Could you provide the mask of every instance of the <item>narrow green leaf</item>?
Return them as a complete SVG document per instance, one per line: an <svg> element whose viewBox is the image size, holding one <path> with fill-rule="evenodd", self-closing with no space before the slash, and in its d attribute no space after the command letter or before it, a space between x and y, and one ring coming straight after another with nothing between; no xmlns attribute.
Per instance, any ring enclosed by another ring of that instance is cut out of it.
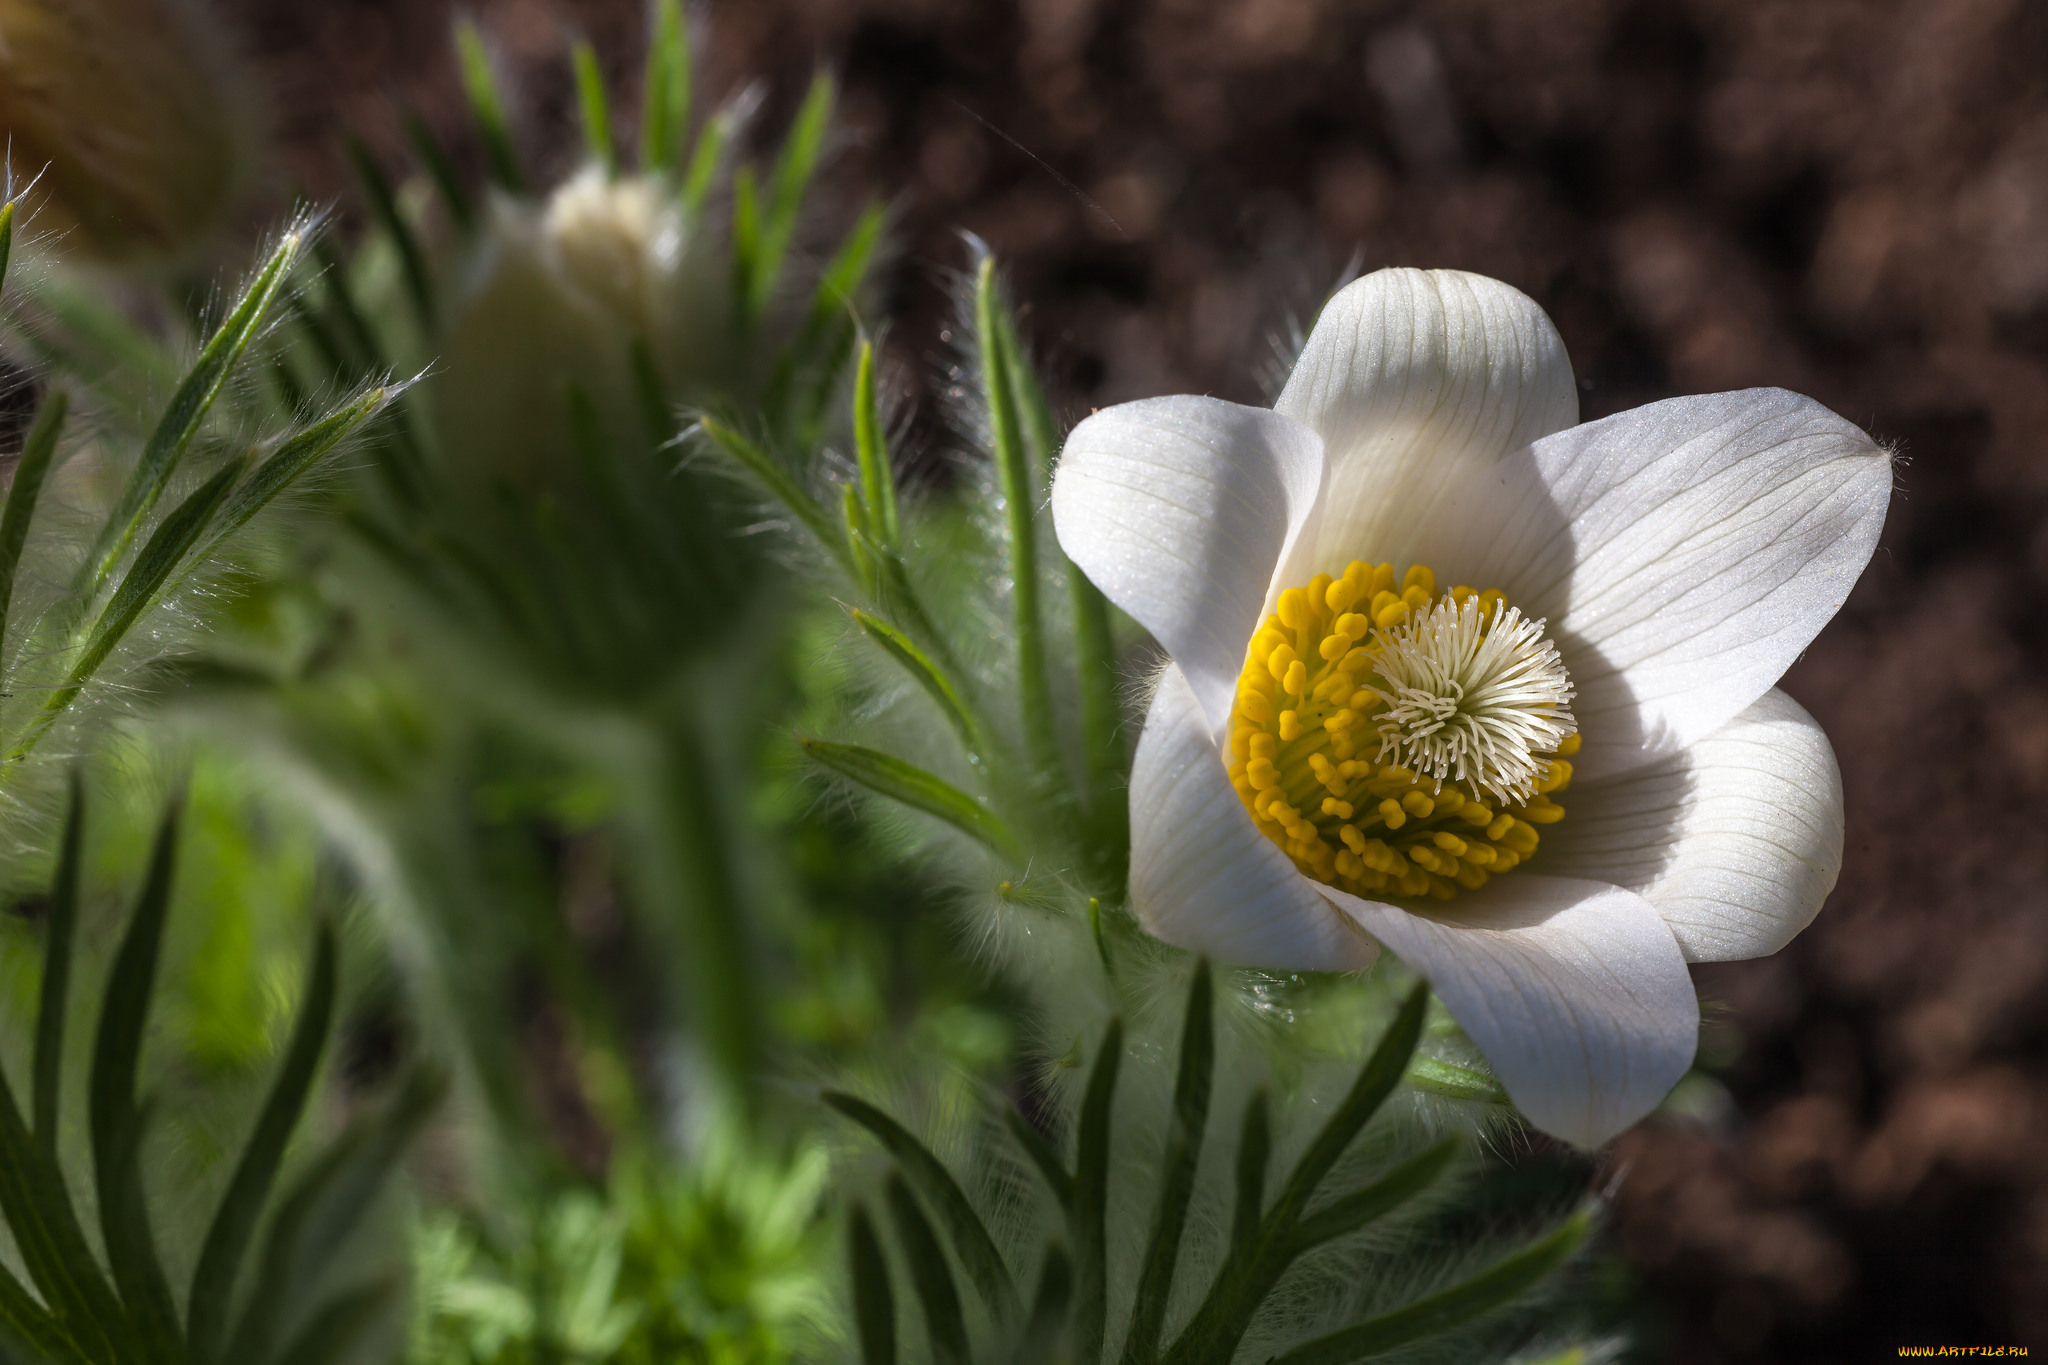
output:
<svg viewBox="0 0 2048 1365"><path fill-rule="evenodd" d="M58 1323L4 1265L0 1263L0 1365L10 1365L17 1361L24 1365L88 1365L87 1360Z"/></svg>
<svg viewBox="0 0 2048 1365"><path fill-rule="evenodd" d="M1013 859L1021 856L1019 843L1006 824L971 797L933 775L892 756L860 746L806 738L797 742L813 759L869 789L939 818L982 841L995 851Z"/></svg>
<svg viewBox="0 0 2048 1365"><path fill-rule="evenodd" d="M804 199L821 153L835 94L834 82L827 72L815 76L795 119L765 189L765 199L757 248L752 255L752 270L747 301L751 311L758 314L773 297Z"/></svg>
<svg viewBox="0 0 2048 1365"><path fill-rule="evenodd" d="M884 218L880 204L870 203L821 275L794 340L782 351L763 406L782 421L800 446L817 444L823 422L858 335L855 301L878 246ZM800 376L809 375L808 391L793 398Z"/></svg>
<svg viewBox="0 0 2048 1365"><path fill-rule="evenodd" d="M900 1175L892 1173L886 1185L886 1195L893 1221L911 1269L913 1284L923 1309L933 1360L940 1365L969 1365L968 1341L961 1303L942 1249L911 1191Z"/></svg>
<svg viewBox="0 0 2048 1365"><path fill-rule="evenodd" d="M825 547L832 550L846 568L851 569L844 550L844 537L829 515L785 467L770 454L727 425L709 416L699 417L698 427L708 438L756 479L765 490L800 520Z"/></svg>
<svg viewBox="0 0 2048 1365"><path fill-rule="evenodd" d="M1302 1220L1294 1239L1303 1251L1354 1231L1387 1214L1428 1188L1444 1173L1459 1150L1460 1140L1454 1136L1445 1138L1363 1188L1340 1197Z"/></svg>
<svg viewBox="0 0 2048 1365"><path fill-rule="evenodd" d="M88 558L84 584L89 599L97 596L172 478L178 464L214 402L275 301L305 241L303 232L289 230L254 278L233 311L214 334L178 388L113 507Z"/></svg>
<svg viewBox="0 0 2048 1365"><path fill-rule="evenodd" d="M182 803L174 799L160 821L144 884L107 981L89 1078L88 1117L103 1240L115 1285L150 1359L173 1359L180 1334L171 1296L147 1221L139 1162L145 1115L136 1100L139 1060L173 888Z"/></svg>
<svg viewBox="0 0 2048 1365"><path fill-rule="evenodd" d="M848 1254L856 1323L863 1365L896 1365L895 1305L884 1253L865 1207L855 1202L849 1215Z"/></svg>
<svg viewBox="0 0 2048 1365"><path fill-rule="evenodd" d="M983 395L988 409L995 456L1007 520L1016 645L1017 682L1027 745L1033 761L1046 773L1057 771L1058 757L1040 608L1036 526L1036 485L1021 435L995 282L993 256L982 257L976 287L976 327L983 371Z"/></svg>
<svg viewBox="0 0 2048 1365"><path fill-rule="evenodd" d="M401 1299L402 1282L394 1277L384 1277L344 1293L312 1317L272 1358L283 1365L329 1365L352 1358L356 1349L380 1323L390 1317Z"/></svg>
<svg viewBox="0 0 2048 1365"><path fill-rule="evenodd" d="M586 40L579 39L572 46L572 59L586 148L593 160L613 179L618 175L619 163L608 97L601 68L594 47Z"/></svg>
<svg viewBox="0 0 2048 1365"><path fill-rule="evenodd" d="M855 486L849 483L840 486L841 519L854 578L859 587L871 597L877 595L879 584L879 557L886 553L870 533L867 516Z"/></svg>
<svg viewBox="0 0 2048 1365"><path fill-rule="evenodd" d="M1569 1259L1585 1240L1590 1228L1590 1216L1581 1212L1535 1244L1458 1285L1408 1305L1296 1347L1279 1355L1272 1365L1342 1365L1379 1355L1411 1342L1455 1330L1517 1299Z"/></svg>
<svg viewBox="0 0 2048 1365"><path fill-rule="evenodd" d="M351 134L345 141L347 153L374 216L396 247L408 293L423 327L432 330L435 308L433 281L424 252L412 227L401 210L391 183L365 144Z"/></svg>
<svg viewBox="0 0 2048 1365"><path fill-rule="evenodd" d="M215 1359L225 1334L231 1302L242 1260L275 1181L290 1136L305 1109L332 1024L337 982L335 937L331 924L323 922L319 929L304 1002L282 1065L205 1239L188 1296L187 1335L193 1357L201 1363Z"/></svg>
<svg viewBox="0 0 2048 1365"><path fill-rule="evenodd" d="M84 820L82 780L76 767L70 773L66 819L48 918L45 963L40 995L34 1057L32 1114L36 1137L47 1162L57 1165L62 1061L72 955L76 931Z"/></svg>
<svg viewBox="0 0 2048 1365"><path fill-rule="evenodd" d="M0 209L0 286L4 286L5 273L11 257L14 221L16 214L16 200L9 200Z"/></svg>
<svg viewBox="0 0 2048 1365"><path fill-rule="evenodd" d="M465 233L475 226L475 208L448 154L437 136L416 110L407 108L403 120L409 140L440 194L451 221Z"/></svg>
<svg viewBox="0 0 2048 1365"><path fill-rule="evenodd" d="M1012 1365L1049 1365L1058 1360L1073 1290L1073 1273L1071 1261L1062 1247L1054 1243L1049 1245L1043 1263L1030 1317L1012 1360Z"/></svg>
<svg viewBox="0 0 2048 1365"><path fill-rule="evenodd" d="M1064 1210L1070 1207L1074 1193L1074 1179L1050 1141L1012 1104L1005 1103L1000 1111L1014 1138L1040 1172L1054 1198Z"/></svg>
<svg viewBox="0 0 2048 1365"><path fill-rule="evenodd" d="M863 499L883 544L893 552L901 548L897 501L889 450L878 415L872 343L861 342L854 398L854 428Z"/></svg>
<svg viewBox="0 0 2048 1365"><path fill-rule="evenodd" d="M396 389L379 385L338 406L318 420L291 435L235 489L212 522L214 532L195 558L204 562L229 538L345 439L384 410L396 395Z"/></svg>
<svg viewBox="0 0 2048 1365"><path fill-rule="evenodd" d="M980 754L984 746L979 724L955 684L904 632L866 611L856 608L851 613L864 632L909 674L936 703L970 754Z"/></svg>
<svg viewBox="0 0 2048 1365"><path fill-rule="evenodd" d="M1270 1160L1270 1102L1267 1090L1262 1087L1253 1092L1246 1105L1236 1160L1235 1202L1231 1238L1232 1248L1246 1248L1259 1230L1264 1204L1264 1187Z"/></svg>
<svg viewBox="0 0 2048 1365"><path fill-rule="evenodd" d="M1013 1316L1018 1306L1014 1287L999 1250L958 1183L934 1154L886 1113L847 1093L834 1091L824 1093L823 1100L835 1110L863 1126L879 1140L911 1182L939 1213L961 1262L986 1303L999 1316Z"/></svg>
<svg viewBox="0 0 2048 1365"><path fill-rule="evenodd" d="M732 132L733 121L729 113L722 111L708 120L696 143L684 179L682 199L692 224L700 221Z"/></svg>
<svg viewBox="0 0 2048 1365"><path fill-rule="evenodd" d="M1069 1227L1074 1249L1075 1295L1073 1356L1077 1365L1095 1365L1101 1358L1107 1322L1107 1268L1106 1213L1113 1099L1122 1056L1123 1027L1120 1018L1111 1017L1087 1084L1077 1130L1077 1152L1073 1202Z"/></svg>
<svg viewBox="0 0 2048 1365"><path fill-rule="evenodd" d="M1091 934L1101 963L1106 974L1113 979L1115 974L1099 897L1089 897L1088 912Z"/></svg>
<svg viewBox="0 0 2048 1365"><path fill-rule="evenodd" d="M647 58L642 99L641 168L648 173L677 172L689 118L691 97L691 61L687 28L683 17L681 0L657 0Z"/></svg>
<svg viewBox="0 0 2048 1365"><path fill-rule="evenodd" d="M1156 1359L1205 1132L1213 1077L1214 1049L1212 971L1207 957L1197 958L1185 1016L1171 1125L1161 1166L1159 1199L1151 1240L1144 1259L1123 1355L1126 1365L1148 1365Z"/></svg>
<svg viewBox="0 0 2048 1365"><path fill-rule="evenodd" d="M246 462L240 457L228 462L166 518L140 552L94 626L81 653L66 680L47 697L29 727L8 753L7 762L17 762L28 754L58 716L76 698L116 646L156 598L161 589L205 529Z"/></svg>
<svg viewBox="0 0 2048 1365"><path fill-rule="evenodd" d="M61 1170L38 1147L23 1119L4 1074L0 1071L0 1208L22 1261L46 1305L87 1354L101 1361L114 1360L118 1348L113 1336L121 1321L121 1310L79 1226Z"/></svg>
<svg viewBox="0 0 2048 1365"><path fill-rule="evenodd" d="M1426 1057L1417 1057L1411 1060L1406 1079L1415 1088L1458 1100L1505 1105L1509 1102L1505 1093L1496 1080L1481 1071Z"/></svg>
<svg viewBox="0 0 2048 1365"><path fill-rule="evenodd" d="M1419 1041L1429 999L1428 982L1418 981L1363 1067L1350 1092L1330 1116L1292 1172L1271 1217L1290 1224L1297 1220L1327 1173L1399 1083Z"/></svg>
<svg viewBox="0 0 2048 1365"><path fill-rule="evenodd" d="M68 395L61 388L48 392L25 439L0 520L0 643L4 640L20 558L45 479L50 472L68 410ZM12 203L0 211L11 211Z"/></svg>
<svg viewBox="0 0 2048 1365"><path fill-rule="evenodd" d="M472 23L463 20L456 25L456 36L464 88L482 135L487 159L495 182L509 192L523 195L527 187L512 140L504 103L481 35Z"/></svg>

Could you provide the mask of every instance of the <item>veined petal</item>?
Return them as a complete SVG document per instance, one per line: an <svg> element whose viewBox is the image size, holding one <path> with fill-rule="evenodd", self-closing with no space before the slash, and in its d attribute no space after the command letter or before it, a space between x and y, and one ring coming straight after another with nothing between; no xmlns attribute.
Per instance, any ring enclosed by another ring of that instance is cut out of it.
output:
<svg viewBox="0 0 2048 1365"><path fill-rule="evenodd" d="M1200 708L1177 666L1166 668L1138 744L1131 780L1131 901L1145 929L1166 942L1242 965L1319 970L1352 970L1371 965L1378 950L1319 894L1326 889L1301 876L1282 850L1258 832L1231 784Z"/></svg>
<svg viewBox="0 0 2048 1365"><path fill-rule="evenodd" d="M1615 886L1517 871L1480 893L1461 897L1424 915L1332 891L1329 896L1370 934L1431 983L1431 987L1487 1058L1518 1108L1539 1129L1585 1147L1601 1145L1652 1110L1690 1067L1697 1041L1698 1001L1677 944L1654 908L1639 895Z"/></svg>
<svg viewBox="0 0 2048 1365"><path fill-rule="evenodd" d="M1286 564L1273 593L1358 558L1412 562L1415 536L1439 500L1510 452L1577 422L1577 397L1571 367L1555 327L1535 302L1505 283L1462 272L1385 268L1354 282L1327 302L1276 405L1276 411L1316 430L1324 440L1330 475L1315 529Z"/></svg>
<svg viewBox="0 0 2048 1365"><path fill-rule="evenodd" d="M1585 739L1575 765L1584 779L1615 774L1670 756L1708 735L1761 697L1837 611L1874 550L1892 489L1889 455L1862 431L1814 401L1781 389L1668 399L1553 435L1499 463L1492 478L1471 481L1441 506L1420 542L1418 558L1462 582L1499 586L1526 615L1546 617L1578 691L1572 707Z"/></svg>
<svg viewBox="0 0 2048 1365"><path fill-rule="evenodd" d="M1110 599L1153 634L1179 664L1207 716L1211 732L1220 732L1229 717L1235 686L1275 568L1315 504L1323 474L1323 444L1314 432L1270 411L1203 397L1175 396L1122 404L1090 416L1070 433L1052 483L1051 504L1060 547Z"/></svg>
<svg viewBox="0 0 2048 1365"><path fill-rule="evenodd" d="M1573 784L1568 819L1544 832L1540 866L1548 873L1607 881L1640 892L1662 915L1690 962L1738 960L1773 954L1810 923L1835 883L1842 864L1844 827L1842 784L1833 749L1818 724L1792 699L1774 688L1732 720L1679 756L1607 781Z"/></svg>

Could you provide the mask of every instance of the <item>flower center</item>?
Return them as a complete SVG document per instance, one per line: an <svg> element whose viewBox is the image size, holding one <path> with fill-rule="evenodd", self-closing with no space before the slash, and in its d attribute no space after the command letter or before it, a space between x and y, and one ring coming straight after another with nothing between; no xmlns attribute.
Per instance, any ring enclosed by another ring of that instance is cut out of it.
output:
<svg viewBox="0 0 2048 1365"><path fill-rule="evenodd" d="M1567 787L1579 740L1569 706L1573 688L1553 643L1498 592L1460 586L1438 595L1431 569L1413 565L1396 587L1392 565L1352 562L1339 579L1320 574L1305 587L1288 589L1249 645L1230 725L1230 775L1257 826L1313 878L1358 895L1450 898L1528 860L1540 842L1535 826L1564 818L1550 795Z"/></svg>

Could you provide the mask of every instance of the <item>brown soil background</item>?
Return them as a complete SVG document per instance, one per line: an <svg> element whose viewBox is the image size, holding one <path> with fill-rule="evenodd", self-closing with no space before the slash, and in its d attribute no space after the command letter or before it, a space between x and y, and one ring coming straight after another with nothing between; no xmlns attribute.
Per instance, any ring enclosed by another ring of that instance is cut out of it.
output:
<svg viewBox="0 0 2048 1365"><path fill-rule="evenodd" d="M771 132L819 60L843 73L849 137L836 177L896 205L900 256L885 280L892 350L910 398L932 405L961 227L993 244L1071 408L1178 390L1258 400L1276 326L1314 302L1347 262L1462 267L1510 280L1548 308L1570 346L1588 418L1673 394L1775 384L1814 395L1901 449L1899 488L1881 550L1854 597L1784 683L1834 736L1848 787L1848 869L1815 926L1776 958L1701 970L1702 991L1720 1002L1732 1112L1700 1121L1657 1119L1623 1138L1616 1234L1658 1316L1643 1355L1677 1362L1878 1360L1904 1344L2048 1346L2048 624L2048 7L2016 0L1106 0L730 0L697 14L714 94L763 78ZM452 76L441 0L220 0L266 88L284 180L347 199L335 130L357 127L395 164L402 154L393 99L414 103L476 164ZM536 158L572 156L564 26L588 32L625 90L634 86L644 14L638 0L504 0L474 7L534 109L524 133Z"/></svg>

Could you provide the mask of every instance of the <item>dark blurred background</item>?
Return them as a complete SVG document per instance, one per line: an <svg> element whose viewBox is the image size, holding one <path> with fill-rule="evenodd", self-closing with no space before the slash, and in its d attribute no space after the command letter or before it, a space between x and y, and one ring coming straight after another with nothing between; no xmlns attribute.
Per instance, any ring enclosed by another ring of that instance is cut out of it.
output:
<svg viewBox="0 0 2048 1365"><path fill-rule="evenodd" d="M764 81L761 128L773 131L818 62L845 81L841 191L894 204L897 251L882 300L898 382L934 457L959 230L981 234L1006 262L1033 341L1070 410L1171 390L1258 401L1274 371L1275 344L1351 263L1462 267L1506 279L1540 300L1564 332L1589 418L1676 393L1776 384L1814 395L1900 449L1899 488L1881 550L1850 604L1785 681L1833 735L1848 786L1848 866L1816 925L1776 958L1699 971L1728 1102L1649 1122L1617 1144L1618 1239L1646 1301L1643 1356L1677 1362L1877 1360L1904 1344L2048 1346L2048 407L2048 6L2020 0L1168 0L733 0L696 13L710 94ZM440 0L218 0L262 78L279 148L274 183L351 201L337 130L356 128L396 163L404 154L398 108L416 106L474 163ZM639 0L503 0L471 6L526 98L528 151L566 163L575 153L564 35L587 33L624 90L635 85L645 17Z"/></svg>

